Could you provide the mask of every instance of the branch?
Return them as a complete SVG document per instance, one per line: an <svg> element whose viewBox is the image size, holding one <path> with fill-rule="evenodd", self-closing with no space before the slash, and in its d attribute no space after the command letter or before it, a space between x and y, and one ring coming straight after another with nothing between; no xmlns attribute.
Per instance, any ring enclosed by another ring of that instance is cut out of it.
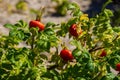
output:
<svg viewBox="0 0 120 80"><path fill-rule="evenodd" d="M93 52L104 48L106 47L97 47L99 48L94 48L93 50L93 48L89 50L89 52Z"/></svg>
<svg viewBox="0 0 120 80"><path fill-rule="evenodd" d="M106 47L100 47L96 48L97 46L96 45L91 49L90 48L89 52L93 52L104 48ZM117 38L118 40L119 35L118 35L115 37L116 38L111 41L114 42Z"/></svg>
<svg viewBox="0 0 120 80"><path fill-rule="evenodd" d="M114 42L119 36L118 34L115 39L114 38L112 42Z"/></svg>
<svg viewBox="0 0 120 80"><path fill-rule="evenodd" d="M47 70L51 70L56 68L60 66L56 64L54 65L53 65L48 68L47 69Z"/></svg>

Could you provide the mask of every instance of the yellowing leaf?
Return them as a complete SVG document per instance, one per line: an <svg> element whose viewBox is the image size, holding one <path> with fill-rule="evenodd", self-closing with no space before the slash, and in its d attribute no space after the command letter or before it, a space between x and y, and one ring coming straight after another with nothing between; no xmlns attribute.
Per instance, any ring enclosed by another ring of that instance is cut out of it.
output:
<svg viewBox="0 0 120 80"><path fill-rule="evenodd" d="M88 21L89 21L88 14L84 14L80 16L80 21L85 21L83 20Z"/></svg>

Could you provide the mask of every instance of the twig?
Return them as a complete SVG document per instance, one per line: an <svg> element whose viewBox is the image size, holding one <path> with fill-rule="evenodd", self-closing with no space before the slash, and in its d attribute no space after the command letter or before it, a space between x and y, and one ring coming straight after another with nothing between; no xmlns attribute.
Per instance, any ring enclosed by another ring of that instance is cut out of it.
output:
<svg viewBox="0 0 120 80"><path fill-rule="evenodd" d="M47 70L51 70L57 68L59 65L55 64L57 65L50 66L48 69L47 67Z"/></svg>
<svg viewBox="0 0 120 80"><path fill-rule="evenodd" d="M93 48L88 51L90 52L96 48L97 47L97 43L94 47L91 47Z"/></svg>
<svg viewBox="0 0 120 80"><path fill-rule="evenodd" d="M118 34L115 39L114 38L112 42L114 42L119 36Z"/></svg>
<svg viewBox="0 0 120 80"><path fill-rule="evenodd" d="M91 49L90 48L89 52L93 52L104 48L106 47L100 47L96 48L97 46L96 45ZM112 40L113 43L119 36L118 34L115 38L115 39Z"/></svg>
<svg viewBox="0 0 120 80"><path fill-rule="evenodd" d="M97 47L99 48L90 49L89 52L93 52L104 48L106 47Z"/></svg>

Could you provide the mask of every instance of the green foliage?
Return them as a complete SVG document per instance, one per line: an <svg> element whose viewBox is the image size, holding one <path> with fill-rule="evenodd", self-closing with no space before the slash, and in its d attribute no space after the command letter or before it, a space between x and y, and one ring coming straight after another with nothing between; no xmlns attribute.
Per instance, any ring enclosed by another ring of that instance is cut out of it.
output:
<svg viewBox="0 0 120 80"><path fill-rule="evenodd" d="M117 50L111 54L108 60L108 62L111 66L112 67L115 69L116 69L116 66L115 65L120 62L120 50Z"/></svg>
<svg viewBox="0 0 120 80"><path fill-rule="evenodd" d="M67 13L67 9L69 2L68 0L52 0L52 1L57 3L56 10L57 14L62 15L60 16L65 16Z"/></svg>
<svg viewBox="0 0 120 80"><path fill-rule="evenodd" d="M55 32L51 28L51 24L47 24L50 25L43 31L45 32L39 32L38 34L38 29L36 28L32 28L29 30L27 23L21 20L17 22L19 23L13 24L8 24L10 23L3 25L6 27L10 29L9 34L8 36L2 36L1 34L0 41L1 39L0 46L0 69L1 73L0 79L3 80L10 80L14 79L21 80L34 80L34 79L38 80L42 79L41 76L45 71L46 73L46 68L45 68L43 60L42 61L43 56L40 53L40 52L47 51L49 52L50 51L50 47L54 47L57 46L58 42L58 38L56 36ZM19 44L22 42L25 42L26 45L28 45L28 47L20 46L19 48ZM32 47L33 45L33 48L29 48ZM40 58L41 56L42 58Z"/></svg>
<svg viewBox="0 0 120 80"><path fill-rule="evenodd" d="M114 78L116 77L115 76L113 73L109 73L105 76L103 76L101 80L114 80L114 79L116 80L118 80Z"/></svg>
<svg viewBox="0 0 120 80"><path fill-rule="evenodd" d="M116 69L116 64L120 62L120 28L118 27L112 27L111 22L110 20L113 15L112 11L105 9L99 14L92 18L88 18L88 15L81 12L79 6L74 3L69 3L71 4L67 5L67 9L71 11L72 18L67 21L63 23L59 24L54 24L53 22L49 22L45 25L45 29L39 32L37 27L33 28L35 27L30 28L27 23L22 20L19 21L15 24L10 24L8 23L4 25L7 28L9 28L9 35L0 35L0 80L119 80L120 78L119 74L115 75L111 72L111 68ZM66 62L59 56L59 54L61 47L64 48L68 48L71 46L67 46L65 41L62 41L67 35L69 38L68 42L66 42L75 48L71 50L74 58L74 60ZM79 28L83 29L82 30L82 33L77 37L73 37L73 36L69 34L69 29L72 24L77 24ZM102 50L106 50L106 56L101 57ZM21 43L24 43L25 46L20 46Z"/></svg>
<svg viewBox="0 0 120 80"><path fill-rule="evenodd" d="M16 7L19 11L20 10L24 11L28 9L27 3L23 0L21 0L16 3Z"/></svg>

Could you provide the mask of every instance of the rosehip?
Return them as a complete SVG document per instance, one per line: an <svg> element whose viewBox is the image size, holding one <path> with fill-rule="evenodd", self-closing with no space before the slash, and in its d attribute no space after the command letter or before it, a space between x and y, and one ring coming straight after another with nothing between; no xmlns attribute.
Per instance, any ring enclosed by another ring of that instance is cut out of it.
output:
<svg viewBox="0 0 120 80"><path fill-rule="evenodd" d="M78 37L82 32L81 28L79 28L78 29L77 24L72 24L69 29L69 33L73 36Z"/></svg>
<svg viewBox="0 0 120 80"><path fill-rule="evenodd" d="M116 66L116 71L120 71L120 63L117 63Z"/></svg>
<svg viewBox="0 0 120 80"><path fill-rule="evenodd" d="M104 49L100 55L100 57L103 57L107 55L107 53Z"/></svg>
<svg viewBox="0 0 120 80"><path fill-rule="evenodd" d="M62 51L61 49L60 56L64 61L69 61L73 59L73 56L71 51L67 49L63 49Z"/></svg>
<svg viewBox="0 0 120 80"><path fill-rule="evenodd" d="M40 31L44 30L44 23L43 25L40 21L32 20L31 20L29 24L30 28L33 27L38 27L39 28L39 32Z"/></svg>

